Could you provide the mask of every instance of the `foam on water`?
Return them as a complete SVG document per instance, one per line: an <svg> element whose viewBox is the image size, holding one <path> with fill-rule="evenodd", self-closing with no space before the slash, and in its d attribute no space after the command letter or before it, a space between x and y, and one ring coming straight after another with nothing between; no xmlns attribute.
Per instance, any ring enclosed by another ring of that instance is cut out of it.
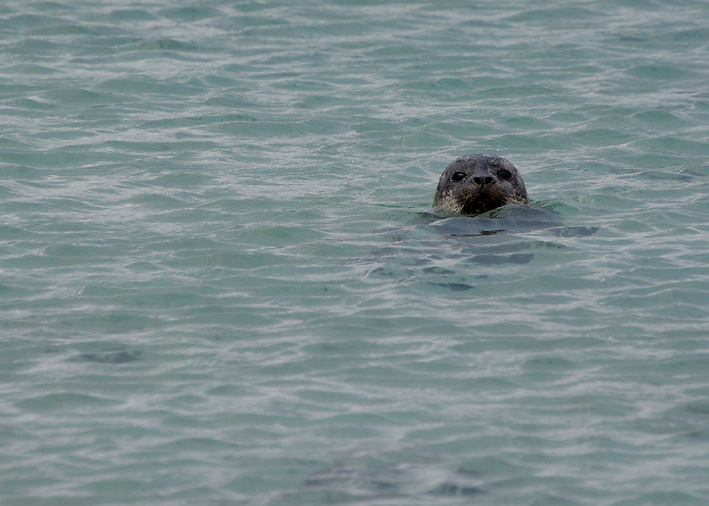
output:
<svg viewBox="0 0 709 506"><path fill-rule="evenodd" d="M0 155L0 379L0 502L5 505L46 504L520 504L658 505L705 504L709 499L709 344L707 126L709 122L707 5L704 1L538 2L326 1L288 2L57 2L6 2L1 6ZM480 218L439 218L429 209L439 174L453 158L478 151L507 157L520 169L534 204L530 209L508 208Z"/></svg>

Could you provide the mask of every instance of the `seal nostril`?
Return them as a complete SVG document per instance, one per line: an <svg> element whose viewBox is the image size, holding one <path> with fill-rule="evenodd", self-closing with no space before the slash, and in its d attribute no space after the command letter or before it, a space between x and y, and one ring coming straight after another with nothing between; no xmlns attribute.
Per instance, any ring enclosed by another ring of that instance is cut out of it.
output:
<svg viewBox="0 0 709 506"><path fill-rule="evenodd" d="M473 176L473 181L477 184L481 185L490 184L494 182L494 178L489 176L481 177L475 176L474 178Z"/></svg>

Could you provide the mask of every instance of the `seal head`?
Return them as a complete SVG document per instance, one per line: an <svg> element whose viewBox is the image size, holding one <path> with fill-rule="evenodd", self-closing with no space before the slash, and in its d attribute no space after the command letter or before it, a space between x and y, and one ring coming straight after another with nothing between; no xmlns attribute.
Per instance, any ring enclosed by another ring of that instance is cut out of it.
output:
<svg viewBox="0 0 709 506"><path fill-rule="evenodd" d="M521 176L515 166L509 160L499 157L480 154L474 154L459 158L446 167L440 178L433 204L434 211L446 214L456 214L473 215L483 213L502 206L511 204L522 205L529 205L529 199Z"/></svg>

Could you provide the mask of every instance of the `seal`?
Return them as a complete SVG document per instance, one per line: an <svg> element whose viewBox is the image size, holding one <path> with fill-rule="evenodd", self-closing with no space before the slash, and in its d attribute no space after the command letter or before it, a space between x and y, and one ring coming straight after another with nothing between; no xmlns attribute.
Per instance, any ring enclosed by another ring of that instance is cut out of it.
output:
<svg viewBox="0 0 709 506"><path fill-rule="evenodd" d="M508 160L500 157L481 154L472 154L457 159L445 168L440 177L433 203L433 208L435 212L452 215L477 215L505 205L529 205L529 200L523 180L517 168Z"/></svg>

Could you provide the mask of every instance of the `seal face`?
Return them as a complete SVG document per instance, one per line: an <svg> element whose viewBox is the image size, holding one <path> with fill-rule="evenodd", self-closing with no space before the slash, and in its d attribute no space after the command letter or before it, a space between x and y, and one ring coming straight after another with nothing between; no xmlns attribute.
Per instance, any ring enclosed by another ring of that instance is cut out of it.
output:
<svg viewBox="0 0 709 506"><path fill-rule="evenodd" d="M433 204L433 210L447 214L456 214L473 215L483 213L502 206L511 204L528 205L529 199L522 178L515 166L508 160L500 157L481 154L474 154L459 158L446 167L440 178Z"/></svg>

